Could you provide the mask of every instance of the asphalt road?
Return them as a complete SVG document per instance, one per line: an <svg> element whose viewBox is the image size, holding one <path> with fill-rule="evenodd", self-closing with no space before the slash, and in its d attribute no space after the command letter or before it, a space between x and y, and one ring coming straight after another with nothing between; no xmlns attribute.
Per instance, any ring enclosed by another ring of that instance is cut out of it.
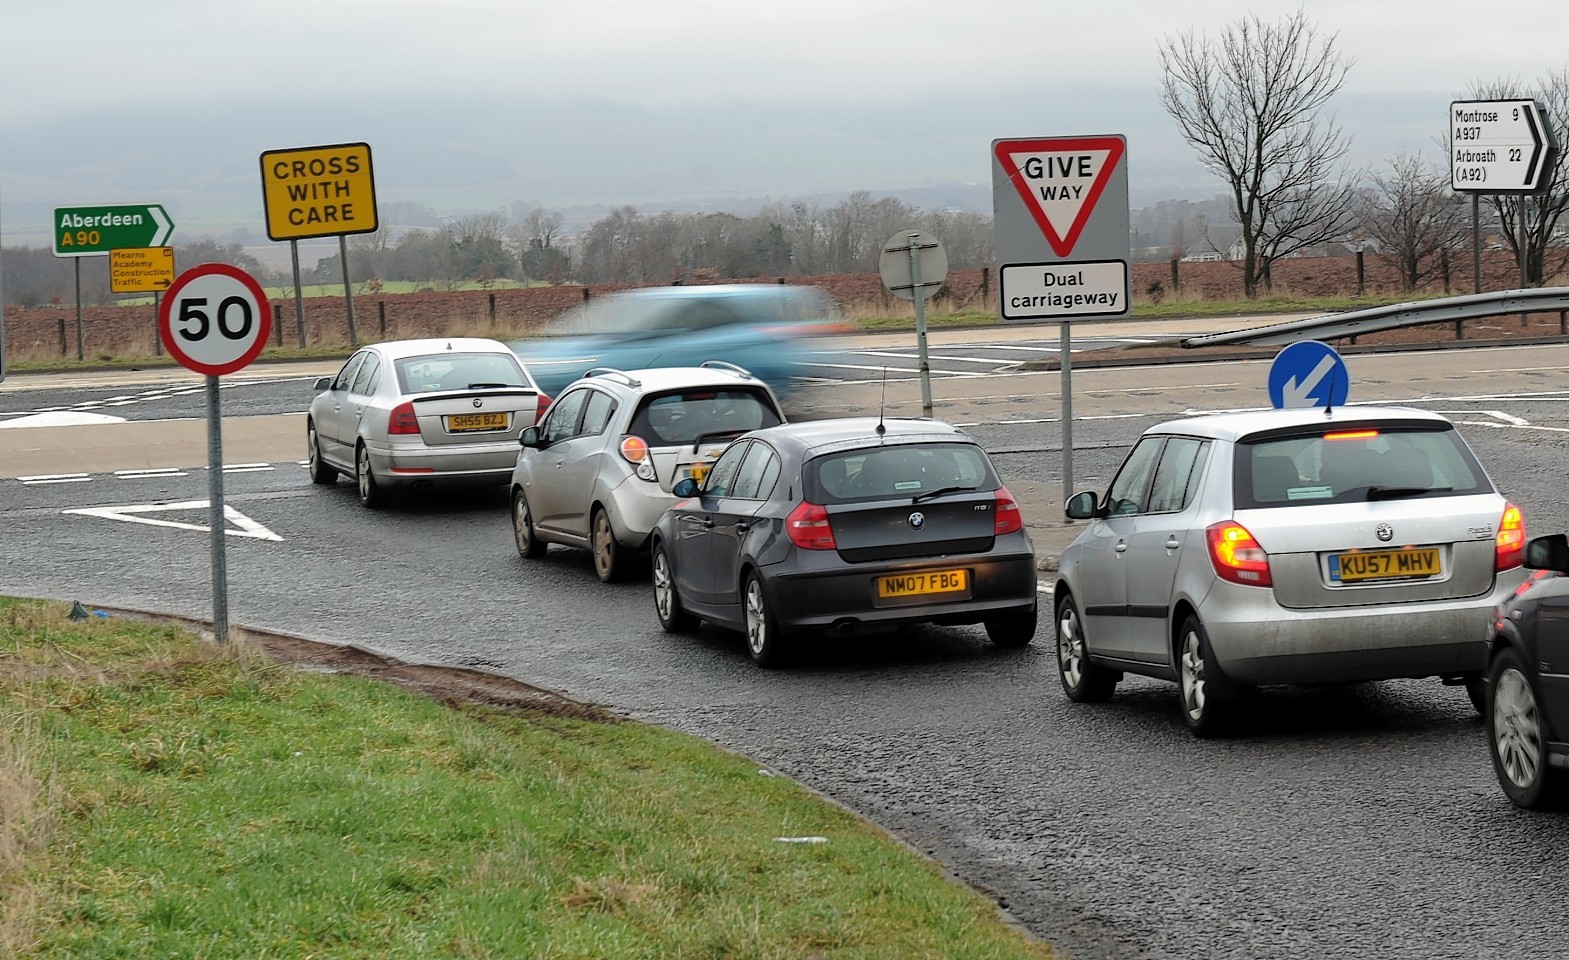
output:
<svg viewBox="0 0 1569 960"><path fill-rule="evenodd" d="M680 638L659 631L646 582L600 585L586 553L554 548L538 563L515 556L504 497L420 498L390 512L364 512L347 483L315 489L297 460L303 444L256 426L246 460L226 459L226 503L252 524L228 540L231 619L248 625L378 648L407 659L491 669L706 738L810 785L887 827L1005 905L1012 916L1074 957L1558 958L1569 941L1569 882L1561 868L1569 817L1516 812L1494 783L1480 724L1461 690L1423 681L1267 691L1248 705L1244 734L1219 743L1193 740L1179 718L1174 685L1130 678L1107 705L1071 705L1058 687L1048 617L1030 649L996 651L978 628L934 628L867 640L814 642L790 671L756 670L739 637L710 629ZM62 457L79 430L136 430L138 424L0 429L0 592L207 616L210 598L203 507L125 511L201 501L207 493L203 456L178 468L122 462L141 446L121 447L114 466L18 474L5 463L24 447ZM1537 348L1351 360L1355 398L1414 402L1454 417L1506 495L1523 505L1531 531L1569 530L1561 480L1569 454L1569 352ZM1231 362L1075 374L1074 477L1102 487L1134 436L1156 418L1186 411L1262 405L1263 365ZM1073 533L1046 515L1063 470L1056 374L1003 374L942 380L939 415L964 423L991 451L1009 487L1032 489L1038 547ZM245 412L295 438L308 384L295 375L224 391L236 436ZM41 390L0 383L0 425L42 412L134 394L79 385ZM881 401L881 383L843 381L806 388L796 402L807 416L848 412ZM164 418L199 410L169 391L112 408L165 435L178 430ZM888 384L889 407L905 414L920 401L913 381ZM174 526L65 511L108 508ZM174 442L159 453L191 460Z"/></svg>

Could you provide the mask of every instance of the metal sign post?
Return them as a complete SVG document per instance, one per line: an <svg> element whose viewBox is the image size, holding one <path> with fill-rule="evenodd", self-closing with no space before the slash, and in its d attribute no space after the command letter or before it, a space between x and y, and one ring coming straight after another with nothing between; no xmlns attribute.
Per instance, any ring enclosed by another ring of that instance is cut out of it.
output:
<svg viewBox="0 0 1569 960"><path fill-rule="evenodd" d="M190 370L204 374L208 414L209 520L213 600L213 628L215 641L223 644L228 638L227 576L225 547L226 509L224 501L220 387L219 376L242 369L260 354L270 337L271 315L263 289L249 274L226 264L208 263L188 270L175 280L159 309L159 335L169 354Z"/></svg>
<svg viewBox="0 0 1569 960"><path fill-rule="evenodd" d="M933 411L924 306L925 300L936 292L946 280L947 268L946 252L939 241L915 231L902 231L886 241L879 261L880 275L885 286L893 295L914 301L920 379L922 394L922 416L932 418Z"/></svg>

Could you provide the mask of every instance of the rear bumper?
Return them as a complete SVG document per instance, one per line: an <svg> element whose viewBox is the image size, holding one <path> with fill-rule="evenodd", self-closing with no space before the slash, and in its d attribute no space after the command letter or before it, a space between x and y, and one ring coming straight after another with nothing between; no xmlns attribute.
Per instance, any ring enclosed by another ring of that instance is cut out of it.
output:
<svg viewBox="0 0 1569 960"><path fill-rule="evenodd" d="M1292 609L1279 606L1270 590L1220 583L1202 604L1200 614L1217 664L1230 679L1249 685L1354 682L1412 677L1449 676L1483 672L1487 655L1486 637L1494 606L1512 594L1526 572L1517 570L1498 575L1491 593L1477 598L1363 607Z"/></svg>
<svg viewBox="0 0 1569 960"><path fill-rule="evenodd" d="M780 626L789 629L845 629L923 622L949 624L977 623L990 618L1033 610L1038 602L1034 554L1030 553L944 558L916 562L846 565L835 557L827 569L794 569L786 571L765 567L771 607ZM877 599L876 577L953 569L969 570L969 597L960 599L910 597L896 602ZM794 551L797 557L807 551Z"/></svg>
<svg viewBox="0 0 1569 960"><path fill-rule="evenodd" d="M515 439L442 448L423 445L395 445L368 443L367 448L378 483L384 486L406 486L423 483L462 484L504 484L510 479L520 450Z"/></svg>
<svg viewBox="0 0 1569 960"><path fill-rule="evenodd" d="M619 543L628 548L640 549L647 543L649 535L665 512L677 499L661 488L658 483L644 480L630 474L618 484L603 498Z"/></svg>

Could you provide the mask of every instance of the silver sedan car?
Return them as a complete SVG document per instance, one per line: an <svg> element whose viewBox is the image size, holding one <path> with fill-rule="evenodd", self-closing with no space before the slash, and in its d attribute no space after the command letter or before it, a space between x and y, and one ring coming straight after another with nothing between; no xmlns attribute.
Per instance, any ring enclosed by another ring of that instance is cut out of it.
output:
<svg viewBox="0 0 1569 960"><path fill-rule="evenodd" d="M1208 736L1222 729L1232 700L1251 687L1272 684L1317 684L1434 676L1465 687L1479 709L1484 700L1485 639L1492 609L1524 580L1525 529L1521 511L1500 494L1452 424L1441 415L1407 408L1345 407L1221 414L1172 421L1148 429L1129 453L1104 495L1082 491L1068 501L1067 517L1089 523L1063 555L1054 598L1061 684L1070 700L1107 699L1125 672L1177 681L1185 719L1195 733Z"/></svg>
<svg viewBox="0 0 1569 960"><path fill-rule="evenodd" d="M392 490L439 485L506 484L516 463L519 434L542 414L550 402L509 347L493 339L453 337L394 341L368 345L354 353L336 376L318 379L306 422L309 474L316 484L333 484L340 472L354 477L361 502L372 509L383 505Z"/></svg>

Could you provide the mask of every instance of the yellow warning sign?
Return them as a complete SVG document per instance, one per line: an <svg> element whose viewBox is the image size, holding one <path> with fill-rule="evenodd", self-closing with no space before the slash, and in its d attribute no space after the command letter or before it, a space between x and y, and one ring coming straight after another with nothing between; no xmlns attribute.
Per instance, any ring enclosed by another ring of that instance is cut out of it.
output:
<svg viewBox="0 0 1569 960"><path fill-rule="evenodd" d="M175 277L173 248L168 246L120 248L109 250L111 291L115 293L148 292L157 292L169 289Z"/></svg>
<svg viewBox="0 0 1569 960"><path fill-rule="evenodd" d="M343 144L262 152L260 162L268 237L276 241L376 232L378 224L370 148L367 143Z"/></svg>

